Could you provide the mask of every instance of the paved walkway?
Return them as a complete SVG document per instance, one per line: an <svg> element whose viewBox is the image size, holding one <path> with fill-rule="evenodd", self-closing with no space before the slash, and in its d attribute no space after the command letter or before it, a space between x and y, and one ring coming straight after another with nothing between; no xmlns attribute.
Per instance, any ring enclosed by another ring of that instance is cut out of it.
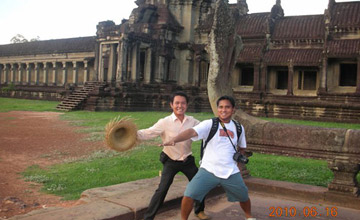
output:
<svg viewBox="0 0 360 220"><path fill-rule="evenodd" d="M252 202L252 208L253 216L260 220L310 220L312 219L321 220L333 219L350 220L360 219L360 206L358 210L354 209L344 208L339 206L311 203L277 198L265 196L257 193L251 193L250 195ZM245 219L243 212L240 208L238 203L232 203L228 202L226 196L223 194L206 201L206 205L205 212L215 220L241 220ZM180 220L180 208L176 208L162 213L156 216L155 220ZM192 212L188 220L198 220Z"/></svg>
<svg viewBox="0 0 360 220"><path fill-rule="evenodd" d="M253 214L258 220L267 219L339 219L344 220L349 219L359 219L360 213L360 198L353 196L346 196L338 194L329 193L325 187L320 187L254 178L250 177L245 180L250 192L252 203ZM52 220L87 220L92 219L97 220L108 219L131 220L139 220L141 219L154 192L160 180L158 177L105 187L92 189L83 192L79 205L68 208L55 207L36 210L25 215L15 216L9 219L16 220L37 220L41 219ZM206 211L215 219L225 220L240 219L244 219L243 214L238 204L231 203L227 202L220 186L211 193L210 198L206 199ZM188 182L185 176L177 175L174 180L161 211L155 220L163 220L180 219L180 203L183 193ZM191 219L196 219L192 214Z"/></svg>

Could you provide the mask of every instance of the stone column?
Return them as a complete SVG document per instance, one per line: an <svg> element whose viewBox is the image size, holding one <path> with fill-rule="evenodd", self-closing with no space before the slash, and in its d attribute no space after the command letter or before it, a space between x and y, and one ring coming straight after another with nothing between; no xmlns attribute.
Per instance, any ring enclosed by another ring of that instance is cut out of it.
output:
<svg viewBox="0 0 360 220"><path fill-rule="evenodd" d="M35 85L38 85L39 83L39 74L40 70L39 63L34 63L35 78Z"/></svg>
<svg viewBox="0 0 360 220"><path fill-rule="evenodd" d="M122 68L123 62L123 49L124 45L122 44L124 44L122 40L120 40L118 48L117 64L116 81L118 82L122 81L122 70L123 66Z"/></svg>
<svg viewBox="0 0 360 220"><path fill-rule="evenodd" d="M209 62L207 60L203 60L200 64L201 65L200 67L201 71L199 79L199 85L204 86L206 87L207 85L208 80L209 76Z"/></svg>
<svg viewBox="0 0 360 220"><path fill-rule="evenodd" d="M117 81L121 81L123 82L127 80L127 66L128 48L128 42L124 37L120 43L118 58L118 64L119 68L117 70Z"/></svg>
<svg viewBox="0 0 360 220"><path fill-rule="evenodd" d="M109 73L111 77L111 78L107 80L110 81L115 81L116 79L116 58L117 44L112 44L110 45L110 49L109 66Z"/></svg>
<svg viewBox="0 0 360 220"><path fill-rule="evenodd" d="M193 75L193 69L194 57L193 53L189 50L184 50L186 51L181 51L179 55L184 57L184 61L183 59L179 64L179 68L178 70L180 74L178 75L176 79L178 84L182 85L185 84L189 84L189 82ZM160 57L159 62L159 70L161 71L160 75L162 82L165 78L165 75L167 71L166 72L165 65L166 60L164 57Z"/></svg>
<svg viewBox="0 0 360 220"><path fill-rule="evenodd" d="M104 81L104 69L103 52L103 44L100 44L99 47L99 53L98 70L97 77L98 81Z"/></svg>
<svg viewBox="0 0 360 220"><path fill-rule="evenodd" d="M194 67L195 73L193 79L193 85L198 86L202 85L201 84L200 80L201 80L202 67L201 62L202 64L202 58L200 54L197 54L195 57Z"/></svg>
<svg viewBox="0 0 360 220"><path fill-rule="evenodd" d="M327 61L327 57L324 57L322 60L322 64L320 68L320 86L318 92L318 93L322 93L323 91L323 93L327 92L327 68L328 66Z"/></svg>
<svg viewBox="0 0 360 220"><path fill-rule="evenodd" d="M5 64L0 64L0 83L1 85L3 81L4 83L3 77L4 79L5 74L4 73L5 68Z"/></svg>
<svg viewBox="0 0 360 220"><path fill-rule="evenodd" d="M139 60L139 43L135 43L134 46L133 48L132 46L132 53L131 51L132 56L131 65L131 81L134 82L138 80L139 78Z"/></svg>
<svg viewBox="0 0 360 220"><path fill-rule="evenodd" d="M169 79L173 81L176 81L176 67L177 61L176 59L172 59L170 60L169 61L169 65L168 63L169 67ZM195 79L192 79L192 85L194 85L193 83ZM199 75L195 74L193 74L197 77ZM194 76L193 78L195 78Z"/></svg>
<svg viewBox="0 0 360 220"><path fill-rule="evenodd" d="M21 84L22 84L22 64L20 63L18 63L18 83Z"/></svg>
<svg viewBox="0 0 360 220"><path fill-rule="evenodd" d="M48 74L49 68L48 70L47 62L43 62L43 75L44 73L43 77L44 81L43 82L46 86L48 83Z"/></svg>
<svg viewBox="0 0 360 220"><path fill-rule="evenodd" d="M158 82L163 82L164 76L164 66L165 58L162 56L158 56L158 63L157 68L158 66L156 73L157 71L157 74L155 78L155 81Z"/></svg>
<svg viewBox="0 0 360 220"><path fill-rule="evenodd" d="M88 61L83 61L84 65L84 85L89 79L89 74Z"/></svg>
<svg viewBox="0 0 360 220"><path fill-rule="evenodd" d="M185 84L193 84L194 72L194 62L193 55L189 55L187 58L187 62L186 62L188 66L187 68L188 70L188 75L186 81L183 81L181 77L179 77L179 79L178 83ZM168 80L170 77L170 73L167 71L169 70L168 67L169 64L168 59L165 59L165 63L164 68L165 78L163 79Z"/></svg>
<svg viewBox="0 0 360 220"><path fill-rule="evenodd" d="M151 81L151 70L152 56L152 52L151 48L147 48L146 53L145 59L144 82L146 83L150 83Z"/></svg>
<svg viewBox="0 0 360 220"><path fill-rule="evenodd" d="M8 68L7 64L4 64L4 69L3 67L4 75L4 84L8 83L8 75L7 71L8 73Z"/></svg>
<svg viewBox="0 0 360 220"><path fill-rule="evenodd" d="M100 44L98 41L95 46L95 59L94 64L95 74L91 80L99 81L100 64L100 60L102 55L100 49Z"/></svg>
<svg viewBox="0 0 360 220"><path fill-rule="evenodd" d="M255 63L254 64L254 71L253 75L254 73L253 86L253 91L259 91L260 89L260 64L261 63L257 62Z"/></svg>
<svg viewBox="0 0 360 220"><path fill-rule="evenodd" d="M75 61L72 62L73 66L73 78L72 80L75 85L79 84L78 83L78 69L77 62Z"/></svg>
<svg viewBox="0 0 360 220"><path fill-rule="evenodd" d="M66 62L62 62L62 77L63 75L62 80L62 85L65 85L67 82L67 73Z"/></svg>
<svg viewBox="0 0 360 220"><path fill-rule="evenodd" d="M2 83L2 78L4 74L3 75L4 67L1 63L0 65L0 86Z"/></svg>
<svg viewBox="0 0 360 220"><path fill-rule="evenodd" d="M15 80L16 72L15 64L11 64L11 82L15 84Z"/></svg>
<svg viewBox="0 0 360 220"><path fill-rule="evenodd" d="M26 63L26 83L29 84L31 83L31 70L30 63Z"/></svg>
<svg viewBox="0 0 360 220"><path fill-rule="evenodd" d="M328 162L329 167L332 171L334 174L334 178L333 180L328 186L329 191L346 193L351 195L358 196L360 192L359 189L358 182L357 184L356 176L359 171L359 164L353 161L349 158L345 156L335 156L337 157L333 160Z"/></svg>
<svg viewBox="0 0 360 220"><path fill-rule="evenodd" d="M294 72L294 68L292 60L290 60L290 62L288 66L288 86L287 95L293 95L293 80Z"/></svg>
<svg viewBox="0 0 360 220"><path fill-rule="evenodd" d="M126 70L125 81L127 82L131 81L132 67L131 65L132 59L131 47L129 45L128 50L128 51L126 59Z"/></svg>
<svg viewBox="0 0 360 220"><path fill-rule="evenodd" d="M262 92L266 92L267 87L266 83L267 85L267 67L263 62L261 65L260 71L261 69L260 78L260 91Z"/></svg>
<svg viewBox="0 0 360 220"><path fill-rule="evenodd" d="M356 93L360 94L360 57L357 57L357 79L356 86L357 84L356 89Z"/></svg>
<svg viewBox="0 0 360 220"><path fill-rule="evenodd" d="M57 85L57 80L56 71L57 65L56 67L56 62L52 62L53 69L52 72L53 82L51 82L55 85Z"/></svg>

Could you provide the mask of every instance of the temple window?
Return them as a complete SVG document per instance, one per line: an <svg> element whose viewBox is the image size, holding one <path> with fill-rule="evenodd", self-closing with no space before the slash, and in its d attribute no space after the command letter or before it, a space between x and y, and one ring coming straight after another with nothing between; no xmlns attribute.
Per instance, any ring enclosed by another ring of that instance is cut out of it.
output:
<svg viewBox="0 0 360 220"><path fill-rule="evenodd" d="M253 86L254 80L254 68L252 67L243 67L245 68L241 68L238 84L238 85L245 86Z"/></svg>
<svg viewBox="0 0 360 220"><path fill-rule="evenodd" d="M301 90L316 90L316 89L317 71L299 71L298 84L298 89Z"/></svg>
<svg viewBox="0 0 360 220"><path fill-rule="evenodd" d="M357 76L357 64L353 64L343 63L344 64L340 64L340 71L339 82L339 86L356 86Z"/></svg>
<svg viewBox="0 0 360 220"><path fill-rule="evenodd" d="M276 74L276 83L275 87L276 89L280 89L284 90L288 88L288 71L284 71L280 70L282 71L277 71Z"/></svg>

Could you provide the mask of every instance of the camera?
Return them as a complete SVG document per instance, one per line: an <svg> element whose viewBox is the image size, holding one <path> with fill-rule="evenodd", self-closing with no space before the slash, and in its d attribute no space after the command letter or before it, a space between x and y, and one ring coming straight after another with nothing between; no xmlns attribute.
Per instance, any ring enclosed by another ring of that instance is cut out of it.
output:
<svg viewBox="0 0 360 220"><path fill-rule="evenodd" d="M233 159L237 162L245 164L247 164L249 160L247 157L239 152L237 152L233 155Z"/></svg>

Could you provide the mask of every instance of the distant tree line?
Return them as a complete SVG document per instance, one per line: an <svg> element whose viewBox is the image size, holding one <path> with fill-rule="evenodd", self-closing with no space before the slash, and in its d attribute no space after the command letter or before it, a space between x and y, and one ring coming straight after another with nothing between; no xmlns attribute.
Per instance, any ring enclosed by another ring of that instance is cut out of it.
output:
<svg viewBox="0 0 360 220"><path fill-rule="evenodd" d="M40 37L38 36L35 38L29 39L31 40L26 39L23 35L19 34L16 35L10 39L10 42L14 44L17 43L23 43L28 42L39 41L40 39Z"/></svg>

